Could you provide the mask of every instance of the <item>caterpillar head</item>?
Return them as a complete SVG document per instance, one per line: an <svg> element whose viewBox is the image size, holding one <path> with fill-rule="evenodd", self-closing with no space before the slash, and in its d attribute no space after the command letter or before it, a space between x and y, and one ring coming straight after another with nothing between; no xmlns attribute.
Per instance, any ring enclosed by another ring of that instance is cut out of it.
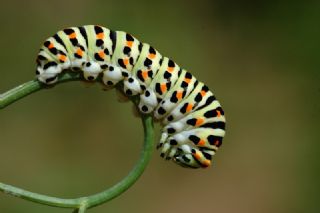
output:
<svg viewBox="0 0 320 213"><path fill-rule="evenodd" d="M211 162L210 160L206 159L202 153L200 151L193 148L187 147L186 145L182 145L181 147L177 149L177 152L173 159L175 161L174 162L183 167L190 168L201 168L199 167L205 168L209 166L210 166Z"/></svg>
<svg viewBox="0 0 320 213"><path fill-rule="evenodd" d="M173 161L177 164L183 167L188 168L199 168L201 167L199 163L193 158L192 154L188 153L186 153L184 154L178 155L173 158Z"/></svg>

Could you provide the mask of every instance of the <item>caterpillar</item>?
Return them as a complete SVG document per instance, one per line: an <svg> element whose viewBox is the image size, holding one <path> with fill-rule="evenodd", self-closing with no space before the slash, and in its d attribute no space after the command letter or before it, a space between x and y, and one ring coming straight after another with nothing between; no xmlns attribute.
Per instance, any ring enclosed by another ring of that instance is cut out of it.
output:
<svg viewBox="0 0 320 213"><path fill-rule="evenodd" d="M61 30L46 40L41 47L36 60L37 64L36 73L37 79L44 84L54 84L57 80L60 73L65 70L78 71L82 72L84 79L88 81L95 81L100 75L101 83L110 88L121 82L126 96L139 96L138 110L144 114L152 114L155 120L160 122L162 127L160 140L156 148L161 148L160 156L168 160L172 160L180 166L191 168L204 168L211 165L213 156L221 145L225 132L225 118L223 109L214 95L205 84L196 79L192 74L182 68L172 60L162 55L154 48L147 43L143 43L130 34L122 31L113 31L99 25L87 25L78 27L71 27Z"/></svg>

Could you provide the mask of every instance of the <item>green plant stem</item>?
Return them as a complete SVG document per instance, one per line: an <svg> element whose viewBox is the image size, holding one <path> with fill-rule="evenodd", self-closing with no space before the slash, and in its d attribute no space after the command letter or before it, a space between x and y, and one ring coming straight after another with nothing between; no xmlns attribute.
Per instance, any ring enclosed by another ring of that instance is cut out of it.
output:
<svg viewBox="0 0 320 213"><path fill-rule="evenodd" d="M0 191L21 198L31 201L51 206L76 209L76 212L84 212L88 209L108 201L118 196L132 186L141 175L145 169L150 159L154 147L153 136L154 136L152 116L143 116L141 117L144 129L144 143L140 158L130 173L119 182L110 188L96 194L88 196L71 199L66 199L48 196L21 189L20 188L2 183L0 183ZM49 87L35 80L25 83L0 95L0 110L20 99L35 92ZM57 83L82 80L79 74L73 73L64 73L59 79Z"/></svg>
<svg viewBox="0 0 320 213"><path fill-rule="evenodd" d="M32 81L27 82L16 87L2 94L0 94L0 109L2 109L11 104L25 97L26 96L45 88L50 88L53 86L48 86L36 80L32 80ZM69 81L77 81L81 80L80 74L79 73L75 73L65 72L59 79L57 83L61 83Z"/></svg>

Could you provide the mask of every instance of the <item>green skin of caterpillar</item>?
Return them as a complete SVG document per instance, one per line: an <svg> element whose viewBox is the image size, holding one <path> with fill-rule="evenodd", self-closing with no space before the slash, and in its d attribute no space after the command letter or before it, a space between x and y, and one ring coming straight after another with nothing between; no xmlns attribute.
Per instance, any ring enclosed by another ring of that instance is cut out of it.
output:
<svg viewBox="0 0 320 213"><path fill-rule="evenodd" d="M222 142L225 132L225 120L224 113L219 102L215 98L211 91L202 83L167 57L163 57L159 52L148 44L141 42L128 33L120 31L113 31L97 25L88 25L80 27L72 27L59 31L45 41L38 54L36 72L38 80L46 84L55 84L58 74L65 70L81 71L86 80L93 81L100 75L106 87L111 88L119 82L123 81L123 90L127 96L140 95L139 110L143 113L153 113L155 119L159 121L163 127L161 138L158 146L161 150L161 156L167 159L172 159L181 166L191 168L204 168L211 165L213 156Z"/></svg>

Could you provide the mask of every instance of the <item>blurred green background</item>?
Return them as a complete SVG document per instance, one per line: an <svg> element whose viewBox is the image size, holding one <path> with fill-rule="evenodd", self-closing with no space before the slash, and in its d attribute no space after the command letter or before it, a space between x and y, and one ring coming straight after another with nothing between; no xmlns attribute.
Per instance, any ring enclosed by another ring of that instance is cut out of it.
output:
<svg viewBox="0 0 320 213"><path fill-rule="evenodd" d="M246 0L212 1L208 0L190 1L100 1L96 0L86 1L23 1L1 1L0 12L0 53L1 63L0 92L5 91L34 78L35 58L42 41L64 27L91 24L99 24L112 29L130 32L142 41L150 43L164 55L171 57L180 65L194 74L198 79L206 82L222 103L227 117L227 134L222 147L216 156L214 167L204 170L188 170L161 159L156 151L146 171L134 186L117 199L88 211L93 213L104 212L172 212L275 213L319 212L320 167L319 154L320 85L319 59L320 41L320 5L319 1L262 1ZM132 115L131 103L124 104L118 102L114 91L104 92L98 84L88 88L79 82L74 82L36 93L0 111L0 181L34 191L60 197L76 197L95 193L110 186L126 175L138 158L143 138L141 121ZM0 193L0 213L31 212L35 213L72 212L68 209L59 209L35 204Z"/></svg>

